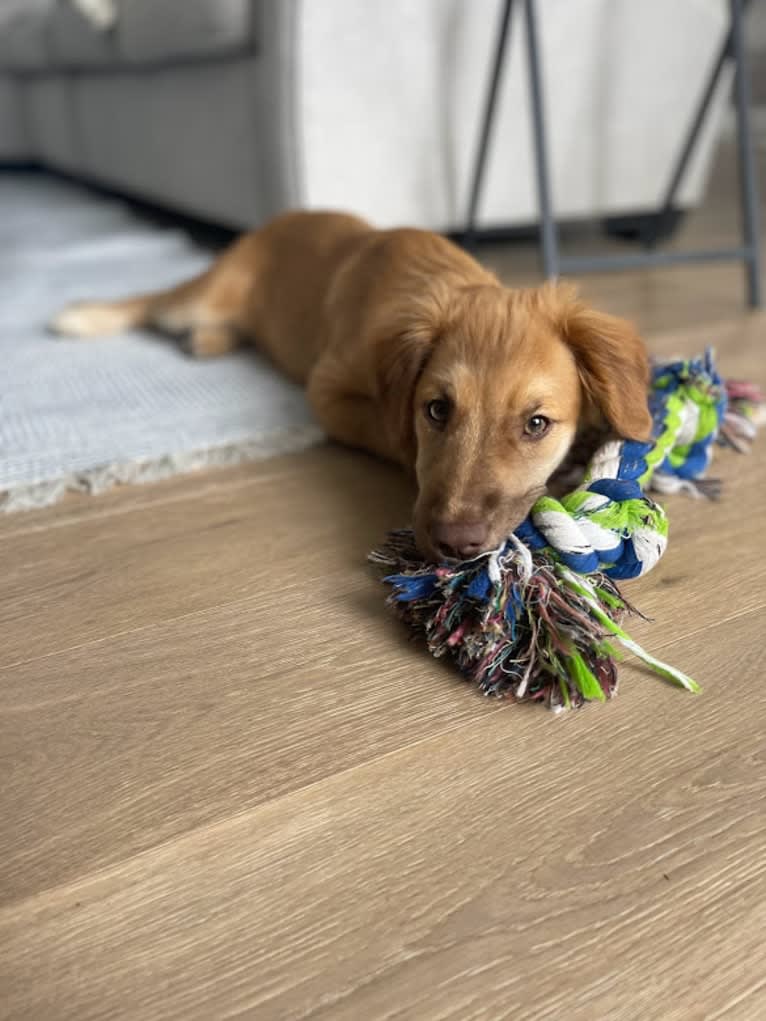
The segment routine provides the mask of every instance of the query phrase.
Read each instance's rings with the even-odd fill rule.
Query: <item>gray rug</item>
[[[212,465],[225,465],[301,449],[320,440],[301,390],[286,381],[252,350],[201,363],[187,357],[169,342],[139,332],[93,342],[51,338],[44,323],[67,301],[120,295],[167,286],[201,270],[209,261],[211,254],[193,245],[183,233],[159,228],[121,203],[42,175],[0,174],[0,509],[15,510],[51,504],[68,490],[99,491],[116,483],[148,481]]]

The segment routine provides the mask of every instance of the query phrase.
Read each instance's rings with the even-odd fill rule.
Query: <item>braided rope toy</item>
[[[392,588],[388,601],[415,633],[424,635],[430,652],[437,657],[448,655],[484,693],[543,702],[556,711],[594,700],[604,701],[616,693],[618,645],[630,651],[660,676],[692,692],[700,690],[694,679],[653,657],[632,640],[619,624],[626,611],[636,612],[621,594],[615,582],[644,575],[658,562],[667,545],[668,522],[664,510],[646,494],[651,489],[663,493],[681,492],[716,499],[720,484],[703,478],[711,460],[714,441],[746,452],[766,409],[761,391],[746,382],[720,380],[709,349],[702,357],[655,365],[648,399],[653,421],[653,440],[646,442],[610,440],[595,453],[579,487],[559,501],[548,495],[538,500],[525,520],[500,548],[459,564],[429,565],[418,552],[410,529],[390,533],[386,543],[368,558],[388,572],[382,580]]]

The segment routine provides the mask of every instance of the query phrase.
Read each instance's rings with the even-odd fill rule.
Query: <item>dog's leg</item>
[[[324,431],[332,438],[346,445],[367,450],[387,460],[397,462],[409,467],[398,444],[391,439],[381,419],[380,408],[372,398],[343,388],[331,366],[321,360],[310,375],[307,387],[307,395],[317,420]]]
[[[79,302],[70,304],[60,311],[49,323],[49,329],[60,335],[82,338],[92,338],[111,335],[135,327],[149,325],[149,306],[155,296],[137,296],[122,300],[107,302]]]
[[[50,323],[51,329],[59,334],[83,338],[101,337],[138,327],[154,327],[172,334],[183,333],[196,325],[202,313],[205,295],[210,286],[212,270],[169,290],[114,301],[78,302],[65,307]]]
[[[110,335],[132,328],[150,327],[172,335],[189,335],[184,346],[189,353],[203,357],[224,354],[238,345],[241,335],[235,326],[240,320],[254,277],[251,255],[253,239],[246,236],[222,254],[210,269],[193,279],[167,290],[110,302],[82,302],[67,306],[50,322],[50,329],[59,334],[83,338],[92,338]]]

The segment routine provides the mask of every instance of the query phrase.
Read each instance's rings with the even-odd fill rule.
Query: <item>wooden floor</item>
[[[766,436],[750,458],[720,452],[714,470],[727,484],[720,504],[670,498],[671,542],[666,558],[648,578],[626,588],[654,622],[634,622],[634,637],[700,680],[705,694],[691,697],[626,664],[617,701],[557,718],[541,709],[486,700],[407,641],[388,613],[364,555],[386,530],[407,521],[411,493],[396,469],[332,447],[258,465],[68,501],[48,511],[5,517],[0,527],[0,1018],[39,1021],[92,1018],[476,1021],[487,1019],[760,1019],[766,1017],[766,748],[764,504],[766,500]],[[766,318],[742,312],[740,275],[734,267],[623,274],[586,280],[587,294],[643,323],[656,353],[692,352],[714,342],[724,371],[765,382]],[[721,238],[735,223],[727,190],[688,226],[686,238]],[[497,249],[487,255],[512,280],[530,275],[532,253]]]

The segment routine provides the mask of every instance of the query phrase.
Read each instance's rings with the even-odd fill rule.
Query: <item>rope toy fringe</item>
[[[616,694],[619,651],[626,648],[662,677],[692,692],[701,690],[692,678],[646,653],[620,626],[625,612],[638,612],[624,599],[615,582],[644,575],[659,561],[667,545],[668,524],[664,510],[646,494],[650,490],[717,499],[721,484],[703,477],[711,461],[714,441],[746,453],[766,410],[765,398],[755,386],[737,380],[724,384],[716,370],[710,349],[702,357],[655,365],[648,399],[653,421],[652,442],[609,441],[595,453],[578,488],[559,501],[547,495],[536,502],[527,518],[499,549],[458,564],[427,564],[417,550],[411,530],[390,533],[384,546],[369,555],[370,561],[388,572],[382,580],[392,588],[388,601],[417,635],[422,633],[433,656],[450,655],[462,673],[487,694],[543,702],[556,711],[591,701],[604,701]]]

